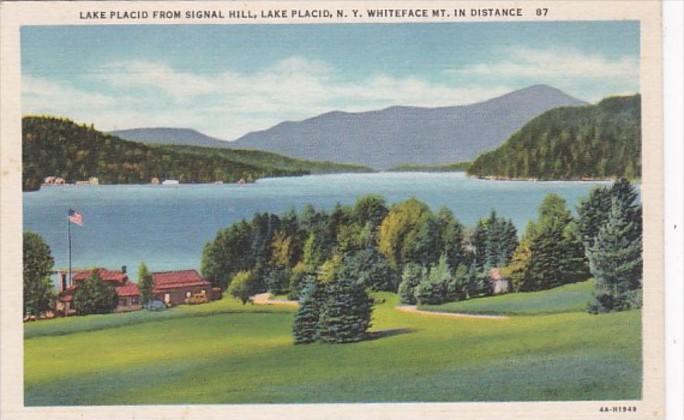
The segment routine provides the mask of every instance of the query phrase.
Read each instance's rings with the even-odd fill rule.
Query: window
[[[139,298],[137,297],[132,297],[131,299],[131,303],[132,305],[136,305],[139,304]]]
[[[121,298],[120,300],[119,298],[118,305],[121,306],[127,306],[127,300],[125,298]]]

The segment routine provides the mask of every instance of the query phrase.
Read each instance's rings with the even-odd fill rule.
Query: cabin
[[[510,284],[509,280],[504,277],[501,272],[500,268],[492,268],[489,272],[489,278],[492,288],[493,294],[497,294],[508,293],[510,289]]]
[[[188,303],[199,303],[211,301],[217,298],[217,290],[194,269],[187,270],[159,272],[152,273],[154,287],[153,292],[155,299],[162,301],[168,306],[173,306]],[[218,291],[220,297],[220,288]]]
[[[71,283],[69,283],[68,276],[68,271],[60,271],[61,283],[60,291],[57,297],[56,306],[57,311],[67,315],[75,314],[76,312],[73,306],[73,295],[75,291],[81,283],[95,274],[104,282],[115,288],[119,299],[115,312],[124,312],[137,310],[141,309],[140,293],[136,284],[129,281],[126,266],[122,266],[121,270],[110,270],[103,268],[86,269],[72,270]]]

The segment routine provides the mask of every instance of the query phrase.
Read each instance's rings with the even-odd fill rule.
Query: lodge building
[[[130,281],[127,274],[126,265],[119,270],[110,270],[103,268],[98,268],[72,271],[71,282],[68,281],[68,271],[60,271],[61,283],[60,292],[57,298],[55,310],[64,315],[71,315],[76,313],[73,304],[73,294],[81,283],[95,274],[104,282],[113,286],[119,298],[114,312],[128,312],[142,309],[142,303],[140,291],[137,284]],[[202,303],[221,298],[221,289],[212,287],[211,283],[207,281],[195,270],[182,270],[151,273],[154,282],[153,293],[154,299],[161,301],[168,306],[174,306],[187,303]]]

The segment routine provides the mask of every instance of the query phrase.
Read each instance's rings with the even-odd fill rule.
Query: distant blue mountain
[[[472,160],[481,153],[498,147],[527,122],[546,111],[556,107],[582,105],[586,103],[550,86],[535,85],[482,102],[469,105],[432,108],[397,106],[375,111],[353,113],[334,111],[298,122],[284,122],[268,129],[249,133],[231,143],[235,148],[264,150],[298,158],[352,163],[364,165],[379,169],[386,169],[405,164],[426,165],[437,165]]]
[[[108,133],[119,137],[126,140],[149,144],[184,145],[220,148],[230,148],[230,144],[228,141],[209,136],[193,129],[180,128],[156,127],[154,128],[138,128],[110,131]]]

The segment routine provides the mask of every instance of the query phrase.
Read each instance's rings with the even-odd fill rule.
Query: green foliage
[[[323,294],[324,288],[318,284],[311,276],[303,288],[299,300],[299,307],[294,318],[293,327],[293,335],[295,344],[304,344],[313,342],[318,340],[320,311],[322,302],[324,297]]]
[[[489,217],[479,220],[475,228],[470,236],[470,242],[474,251],[475,262],[478,270],[485,271],[493,267],[502,267],[507,264],[518,244],[517,231],[512,221],[497,216],[495,211],[492,211]]]
[[[478,156],[468,170],[469,174],[484,177],[492,176],[510,178],[569,179],[621,177],[632,178],[639,177],[641,172],[641,95],[634,96],[606,98],[596,105],[576,107],[563,107],[550,110],[529,122],[497,149]]]
[[[389,212],[385,199],[378,195],[371,194],[358,198],[353,209],[353,214],[356,224],[363,226],[370,223],[370,228],[374,234]]]
[[[275,295],[284,293],[289,290],[289,284],[290,280],[291,272],[288,268],[276,268],[271,270],[266,274],[265,283],[266,289],[271,293]]]
[[[75,290],[73,294],[73,302],[74,308],[80,315],[97,314],[102,314],[111,312],[116,308],[118,300],[118,296],[114,288],[100,279],[95,271],[90,277],[80,282],[79,286]]]
[[[249,271],[240,271],[233,277],[227,290],[229,294],[240,301],[243,305],[247,303],[250,297],[258,291],[258,278]]]
[[[338,276],[344,278],[352,279],[362,286],[370,289],[374,291],[396,291],[398,284],[398,277],[396,273],[390,266],[385,256],[381,254],[374,248],[368,248],[366,249],[346,254],[343,259]]]
[[[333,282],[337,279],[339,274],[342,267],[342,258],[339,254],[335,254],[329,259],[324,262],[319,268],[317,274],[317,279],[322,283],[329,283]]]
[[[451,270],[446,260],[446,256],[442,255],[439,260],[439,263],[430,269],[427,277],[422,280],[415,289],[415,298],[418,305],[431,304],[439,304],[445,302],[447,298],[449,286],[452,282]]]
[[[212,282],[213,285],[225,289],[228,285],[231,279],[237,272],[252,269],[256,263],[255,256],[252,251],[253,237],[253,230],[251,225],[244,220],[236,223],[225,229],[220,230],[214,240],[206,244],[203,253],[201,271],[205,278]]]
[[[291,271],[289,280],[289,284],[288,299],[293,300],[298,300],[300,296],[301,291],[304,286],[309,276],[315,279],[315,272],[309,267],[302,262],[299,262]]]
[[[44,241],[41,236],[35,233],[26,231],[23,235],[23,313],[25,317],[27,315],[38,316],[49,309],[54,293],[50,276],[54,263],[49,246]]]
[[[416,288],[424,278],[427,278],[427,269],[418,264],[412,263],[408,263],[404,265],[404,269],[402,273],[401,280],[398,289],[401,303],[406,304],[416,304],[415,291]]]
[[[37,190],[46,176],[59,176],[70,182],[98,177],[100,183],[109,184],[148,183],[154,177],[161,179],[176,179],[183,183],[235,182],[241,179],[253,180],[267,176],[290,176],[308,174],[308,170],[301,169],[296,165],[287,165],[287,169],[263,165],[263,159],[255,158],[248,162],[244,159],[235,161],[229,158],[241,153],[237,151],[219,151],[209,148],[178,148],[166,146],[152,146],[124,140],[98,131],[91,127],[77,124],[69,120],[51,117],[24,117],[22,123],[23,190]],[[258,156],[264,152],[249,152],[249,156]]]
[[[641,307],[642,270],[643,270],[641,234],[635,225],[636,221],[632,220],[630,212],[619,199],[613,199],[611,211],[608,221],[601,227],[594,243],[587,250],[591,271],[597,281],[593,300],[588,306],[588,312],[595,313],[626,310]]]
[[[325,296],[320,314],[318,334],[321,341],[327,343],[346,343],[360,341],[366,338],[368,330],[371,325],[371,317],[374,301],[367,293],[364,287],[353,280],[345,278],[340,278],[326,286]]]
[[[153,295],[154,283],[152,275],[145,264],[142,261],[138,270],[138,287],[141,295],[141,299],[143,306],[149,302],[153,299]]]
[[[299,159],[289,157],[270,152],[255,150],[246,150],[222,148],[215,148],[181,145],[152,145],[152,147],[171,150],[183,153],[189,153],[204,156],[216,156],[227,159],[234,162],[279,170],[291,171],[295,173],[327,174],[330,173],[363,173],[374,172],[371,168],[365,166],[339,163],[327,161],[315,161]]]
[[[581,281],[589,277],[588,265],[584,252],[576,222],[565,205],[565,200],[555,194],[548,194],[540,206],[538,220],[529,224],[523,243],[516,252],[517,258],[515,267],[510,267],[504,272],[514,272],[516,277],[514,288],[523,291],[529,291],[546,289],[573,282]]]
[[[413,239],[416,237],[421,226],[430,215],[430,210],[428,206],[421,202],[415,199],[409,199],[392,207],[380,226],[378,247],[379,251],[385,255],[394,269],[399,269],[406,260],[407,255],[412,253],[414,244]]]

